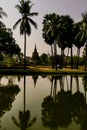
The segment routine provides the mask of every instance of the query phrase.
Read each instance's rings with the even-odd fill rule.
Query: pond
[[[39,75],[27,76],[2,76],[1,74],[0,79],[0,130],[75,130],[86,130],[87,128],[87,93],[86,95],[87,87],[87,76],[74,76],[64,75],[53,76],[49,75],[47,76],[43,75],[43,76]]]

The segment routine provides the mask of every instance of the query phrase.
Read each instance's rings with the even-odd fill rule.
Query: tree
[[[4,28],[0,28],[0,51],[6,53],[6,54],[10,54],[11,55],[20,53],[20,49],[18,45],[16,43],[15,39],[13,38],[11,29]]]
[[[84,47],[85,39],[83,38],[81,39],[82,34],[80,28],[80,22],[76,23],[74,25],[73,31],[74,29],[74,44],[77,48],[77,58],[78,56],[77,61],[76,67],[78,70],[79,61],[80,53],[80,49],[83,45]]]
[[[48,55],[44,53],[40,56],[41,64],[44,65],[48,65]]]
[[[74,42],[71,42],[72,36],[73,23],[73,19],[71,19],[69,15],[64,15],[66,16],[63,15],[61,16],[60,17],[59,22],[60,20],[59,28],[60,32],[58,36],[58,45],[61,49],[61,64],[60,62],[61,66],[61,69],[63,67],[64,53],[65,48],[67,47],[71,48],[72,47],[72,43]]]
[[[64,25],[66,25],[65,34],[65,40],[67,44],[67,47],[71,49],[71,67],[73,70],[73,45],[74,41],[73,32],[73,28],[74,22],[72,18],[68,15],[68,16],[65,17],[66,24]]]
[[[87,61],[86,63],[87,59],[87,14],[86,10],[83,14],[82,12],[82,19],[80,23],[80,30],[78,34],[78,37],[80,37],[80,41],[84,41],[84,45],[86,43],[85,47],[86,45],[86,49],[85,62],[85,69],[86,71]]]
[[[83,12],[85,13],[82,13],[82,29],[81,27],[83,34],[82,32],[83,36],[82,39],[83,37],[86,43],[86,51],[85,64],[85,69],[86,71],[87,61],[86,63],[87,59],[87,12]]]
[[[25,64],[26,60],[26,35],[27,33],[30,37],[31,31],[31,23],[37,30],[37,26],[36,22],[34,22],[31,18],[32,16],[36,16],[39,14],[36,12],[31,12],[31,7],[32,9],[33,3],[32,5],[30,0],[25,0],[27,1],[23,0],[20,0],[20,3],[16,5],[16,7],[21,15],[21,18],[19,19],[18,20],[14,25],[13,28],[14,30],[20,22],[20,34],[24,34],[24,70],[25,68],[26,62]]]
[[[47,29],[48,30],[44,22],[43,23],[43,31],[42,29],[43,33],[43,36],[44,40],[47,44],[51,46],[51,50],[52,62],[52,68],[54,68],[54,61],[53,48],[52,46],[54,41],[53,42],[53,38],[51,38],[51,34],[49,33],[47,36],[46,33]]]
[[[52,68],[54,68],[54,60],[53,49],[52,44],[53,46],[54,40],[52,36],[51,37],[51,32],[48,32],[49,26],[49,24],[47,23],[49,20],[49,19],[48,15],[45,15],[43,22],[43,30],[42,28],[43,34],[42,35],[44,39],[44,40],[47,44],[51,46],[51,50],[52,60]]]
[[[5,28],[5,24],[4,23],[0,21],[0,49],[1,51],[1,47],[2,49],[3,45],[1,45],[1,37],[2,29]],[[4,12],[2,7],[0,7],[0,19],[4,18],[3,17],[3,16],[7,17],[7,14]],[[1,56],[1,52],[0,52],[0,56]]]
[[[86,44],[85,44],[82,57],[83,57],[83,64],[85,65],[87,61],[86,60],[86,52],[87,48]]]
[[[54,45],[54,53],[55,61],[54,59],[55,64],[55,68],[57,71],[57,52],[56,41],[58,36],[59,30],[58,31],[59,21],[59,15],[58,15],[54,13],[52,14],[46,14],[43,21],[43,39],[44,37],[46,42],[47,40],[47,44],[48,42],[51,46],[52,48],[52,42]]]

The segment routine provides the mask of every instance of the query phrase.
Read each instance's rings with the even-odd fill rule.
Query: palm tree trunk
[[[73,76],[70,76],[70,90],[72,93],[72,86]]]
[[[26,68],[26,32],[25,30],[24,37],[24,71]]]
[[[63,66],[62,61],[62,47],[61,50],[61,55],[59,67],[60,68],[62,69],[62,64]]]
[[[57,84],[57,78],[55,77],[54,81],[54,85],[53,98],[54,102],[56,102],[56,96]]]
[[[73,55],[72,46],[71,49],[71,69],[73,69]]]
[[[69,86],[67,77],[66,75],[66,79],[67,87],[67,91],[69,91]]]
[[[67,58],[69,55],[69,49],[68,47]]]
[[[52,70],[54,67],[54,62],[53,51],[52,45],[51,44],[51,48],[52,60]]]
[[[86,72],[87,60],[87,40],[86,43],[86,50],[85,61],[85,70]]]
[[[77,64],[77,68],[78,70],[79,60],[80,52],[80,48],[78,48],[77,51],[77,57],[78,55]]]
[[[53,77],[52,75],[51,86],[51,90],[50,95],[52,98],[53,86]]]
[[[76,86],[78,92],[79,90],[79,81],[78,76],[75,77],[76,81]]]
[[[24,114],[25,112],[26,100],[26,78],[24,74]]]
[[[55,70],[57,70],[57,50],[56,45],[56,41],[54,39],[54,52],[55,64]]]
[[[67,63],[69,55],[69,48],[68,46],[67,56],[65,64],[65,68],[68,64]]]
[[[59,68],[62,69],[63,67],[63,59],[64,55],[64,51],[61,47],[61,56]]]

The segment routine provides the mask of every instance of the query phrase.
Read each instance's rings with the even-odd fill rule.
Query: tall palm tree
[[[72,49],[71,50],[71,67],[73,70],[73,41],[74,43],[73,38],[74,40],[73,35],[73,26],[74,22],[72,18],[68,15],[69,16],[65,16],[66,26],[66,30],[65,28],[66,32],[65,30],[65,36],[68,48]]]
[[[20,22],[20,34],[24,34],[24,70],[26,66],[25,67],[26,63],[25,64],[26,61],[26,35],[27,33],[30,37],[31,31],[31,23],[37,30],[37,23],[31,19],[32,16],[36,16],[39,14],[36,12],[31,12],[31,7],[32,9],[33,3],[32,5],[30,0],[25,0],[27,1],[23,0],[20,0],[19,3],[21,4],[17,4],[16,7],[21,15],[21,19],[20,17],[17,22],[14,24],[13,29],[15,29]]]
[[[80,27],[80,24],[82,23],[79,22],[77,23],[75,23],[74,26],[74,44],[77,48],[77,58],[78,56],[76,68],[78,69],[79,62],[80,52],[81,47],[84,46],[85,41],[84,36],[81,40],[82,34]]]
[[[50,31],[47,35],[46,33],[48,29],[48,27],[45,22],[45,19],[43,22],[43,30],[42,28],[43,33],[43,37],[45,42],[49,45],[50,45],[51,49],[52,61],[52,68],[54,68],[54,62],[53,51],[53,47],[52,46],[54,41],[52,37],[51,38],[51,34]]]
[[[70,17],[69,15],[64,15],[66,16],[63,15],[61,16],[60,17],[60,24],[59,28],[60,30],[60,35],[58,37],[58,45],[61,49],[61,66],[60,64],[61,68],[63,67],[64,55],[64,49],[69,46],[71,47],[72,45],[71,41],[70,41],[68,36],[69,34],[71,38],[71,35],[70,34],[72,33],[71,29],[72,31],[72,27],[73,21]]]
[[[56,42],[59,31],[58,30],[59,17],[60,16],[54,13],[50,14],[46,14],[43,21],[43,30],[45,34],[46,37],[43,37],[47,40],[46,41],[48,40],[51,41],[51,45],[52,45],[52,41],[54,45],[54,50],[55,64],[55,68],[57,71],[57,53]]]
[[[83,12],[85,13],[82,13],[82,27],[81,25],[82,35],[83,33],[82,38],[85,40],[86,44],[86,48],[87,48],[87,12]],[[86,49],[86,54],[85,65],[85,69],[86,71],[87,61],[87,49]]]
[[[86,42],[86,49],[87,47],[87,13],[86,10],[83,14],[82,12],[82,19],[80,23],[79,21],[80,30],[77,35],[77,37],[79,37],[80,42],[84,41],[84,45]],[[86,71],[87,61],[87,48],[86,50],[85,63],[85,69]]]

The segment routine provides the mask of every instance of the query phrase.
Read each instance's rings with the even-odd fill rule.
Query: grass
[[[58,69],[57,72],[54,68],[53,70],[50,66],[27,66],[25,71],[23,68],[23,65],[22,67],[18,66],[20,67],[4,67],[0,68],[0,74],[11,75],[20,75],[18,74],[24,75],[24,74],[28,75],[37,74],[58,74],[56,75],[61,74],[76,74],[74,75],[78,74],[76,75],[81,74],[87,74],[87,72],[86,70],[85,72],[83,67],[79,67],[79,69],[71,69],[70,67],[61,69]]]

